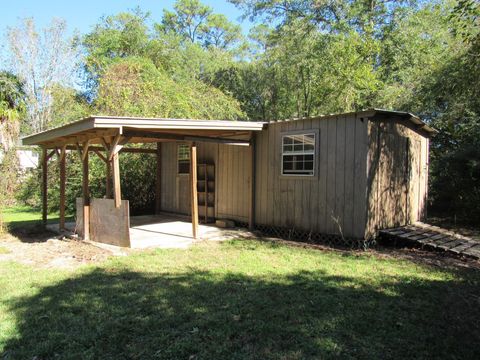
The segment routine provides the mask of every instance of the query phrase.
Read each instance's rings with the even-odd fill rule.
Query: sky
[[[82,34],[88,33],[103,15],[111,15],[123,11],[129,10],[139,6],[142,10],[151,12],[151,19],[155,22],[160,21],[164,8],[171,10],[175,1],[173,0],[136,0],[132,1],[122,0],[84,0],[80,1],[68,0],[0,0],[0,34],[4,35],[7,27],[15,26],[18,22],[18,18],[30,17],[34,17],[38,29],[48,25],[53,17],[57,17],[65,19],[68,25],[69,31],[77,30]],[[240,21],[241,12],[236,7],[225,0],[200,0],[205,4],[213,8],[215,13],[222,13],[228,17],[231,21]],[[247,33],[251,25],[247,19],[241,23],[244,32]]]

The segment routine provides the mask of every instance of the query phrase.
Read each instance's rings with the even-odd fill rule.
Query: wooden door
[[[179,213],[184,214],[191,214],[191,195],[190,178],[190,174],[177,174],[176,185],[176,203],[177,201],[176,207]]]

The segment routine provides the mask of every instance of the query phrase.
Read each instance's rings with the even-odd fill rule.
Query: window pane
[[[282,149],[282,167],[284,175],[297,175],[310,176],[314,175],[315,142],[315,134],[298,134],[296,135],[287,135],[283,136]]]
[[[283,150],[285,152],[289,152],[293,151],[293,145],[284,145]]]
[[[178,167],[178,173],[181,174],[189,174],[190,170],[190,149],[189,145],[181,144],[177,146],[178,155],[177,153]]]
[[[299,145],[303,144],[303,135],[296,135],[292,138],[294,138],[294,144],[301,144]]]
[[[293,140],[291,136],[284,136],[283,139],[283,143],[284,145],[293,144]]]

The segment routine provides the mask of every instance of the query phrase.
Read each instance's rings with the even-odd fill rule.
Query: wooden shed
[[[94,222],[95,235],[99,241],[102,225],[112,221],[111,216],[128,218],[128,202],[122,205],[119,181],[118,154],[124,151],[153,153],[157,162],[157,212],[192,215],[193,234],[195,238],[198,221],[212,222],[218,219],[225,219],[269,233],[314,239],[369,239],[376,236],[378,230],[413,222],[424,218],[427,194],[429,137],[436,132],[411,113],[373,109],[367,111],[270,122],[232,122],[217,120],[196,120],[92,117],[58,128],[24,138],[24,145],[42,145],[44,156],[43,165],[45,170],[49,158],[58,152],[61,162],[69,148],[78,150],[84,164],[84,174],[88,174],[88,153],[93,152],[105,159],[107,184],[113,172],[113,194],[107,187],[106,202],[97,201],[98,205],[110,207],[109,211],[103,208],[96,210],[88,195],[88,176],[84,177],[84,198],[78,205],[82,210],[79,214],[83,236],[87,238],[92,234],[89,223]],[[157,143],[157,148],[128,148],[127,143]],[[64,173],[61,177],[61,192],[65,190]],[[61,224],[64,218],[64,204],[61,204]],[[113,208],[121,209],[125,209],[114,216]],[[44,193],[46,194],[46,172],[44,171]],[[44,196],[44,216],[46,220],[46,196]]]

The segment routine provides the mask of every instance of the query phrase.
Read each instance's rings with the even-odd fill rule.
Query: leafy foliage
[[[0,72],[0,234],[3,230],[2,213],[3,208],[11,203],[14,198],[14,194],[18,187],[18,183],[16,176],[18,169],[18,161],[16,153],[16,142],[19,135],[20,127],[20,118],[25,112],[25,108],[23,86],[22,82],[13,74],[6,72]]]
[[[183,81],[174,81],[163,71],[159,69],[148,59],[130,58],[119,62],[111,66],[105,73],[100,82],[96,106],[99,112],[110,115],[163,117],[178,118],[229,119],[237,119],[243,116],[237,101],[215,88],[197,80],[192,80],[188,83]]]

